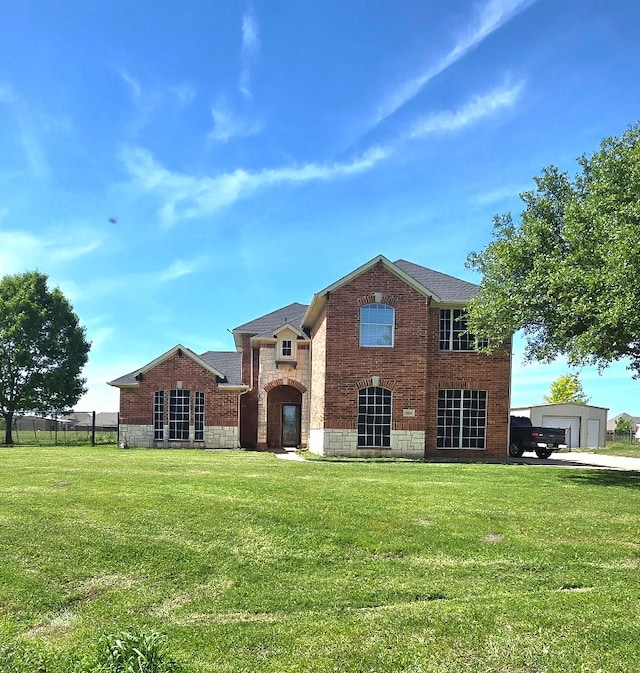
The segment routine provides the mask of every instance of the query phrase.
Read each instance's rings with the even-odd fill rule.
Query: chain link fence
[[[11,429],[13,445],[32,446],[112,445],[118,444],[118,426],[119,416],[117,412],[74,411],[70,413],[45,417],[32,415],[20,416],[14,416]],[[1,435],[0,441],[4,441],[5,435],[5,423],[3,418],[0,422]]]

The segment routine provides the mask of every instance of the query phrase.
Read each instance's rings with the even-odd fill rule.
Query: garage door
[[[580,417],[566,417],[544,416],[542,418],[542,427],[554,427],[565,428],[566,432],[566,439],[567,445],[571,448],[578,448],[580,445]]]

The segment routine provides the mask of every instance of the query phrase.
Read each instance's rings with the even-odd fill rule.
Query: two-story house
[[[511,354],[509,344],[490,355],[476,352],[474,339],[466,329],[465,308],[478,286],[403,260],[393,263],[380,255],[314,295],[309,305],[294,303],[232,329],[237,351],[196,353],[179,344],[136,371],[109,382],[120,389],[120,438],[130,446],[237,448],[262,449],[280,447],[306,448],[319,455],[380,456],[427,458],[502,459],[506,457],[509,418]]]

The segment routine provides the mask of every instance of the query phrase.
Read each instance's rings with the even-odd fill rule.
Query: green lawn
[[[634,439],[633,441],[616,441],[607,442],[607,448],[589,449],[590,452],[601,454],[621,456],[636,458],[640,458],[640,442]]]
[[[327,462],[288,462],[267,453],[127,450],[100,448],[0,448],[0,642],[49,655],[49,671],[69,671],[91,652],[100,634],[134,626],[165,633],[169,652],[186,672],[454,672],[479,673],[626,672],[637,669],[640,626],[640,474],[513,465]]]

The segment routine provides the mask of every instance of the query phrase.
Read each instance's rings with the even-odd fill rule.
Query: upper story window
[[[284,358],[289,358],[293,356],[293,351],[292,340],[288,339],[283,339],[281,342],[281,356]]]
[[[467,324],[466,313],[463,309],[442,309],[440,312],[440,331],[439,336],[440,350],[459,351],[471,351],[475,350],[478,343],[474,335],[469,333]]]
[[[385,304],[377,303],[363,305],[360,310],[360,345],[365,346],[392,347],[394,344],[394,332],[395,312],[394,308]]]

